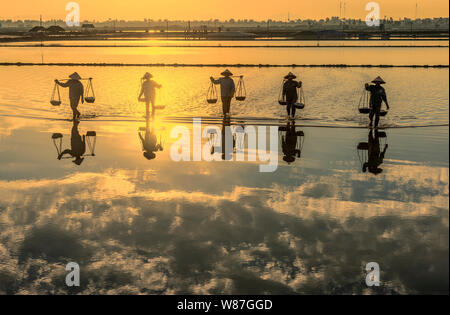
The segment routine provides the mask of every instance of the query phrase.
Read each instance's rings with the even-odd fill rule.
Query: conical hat
[[[81,76],[76,72],[75,72],[68,77],[74,80],[80,80],[81,78]]]
[[[153,78],[153,75],[151,73],[147,72],[145,73],[143,78],[145,79],[149,79]]]
[[[297,78],[296,75],[295,75],[291,72],[289,72],[288,75],[285,76],[285,79],[289,79],[290,78],[294,79]]]
[[[373,80],[372,83],[376,83],[385,84],[386,82],[379,76]]]
[[[234,74],[232,73],[227,69],[225,71],[221,73],[221,75],[226,76],[231,76]]]

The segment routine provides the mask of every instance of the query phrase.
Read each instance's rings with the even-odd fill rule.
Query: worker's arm
[[[383,161],[386,152],[388,148],[388,144],[386,144],[383,151],[380,156]]]
[[[144,93],[144,88],[142,85],[140,93],[138,97],[138,99],[140,99]]]
[[[61,160],[64,155],[68,154],[72,155],[71,153],[73,152],[69,149],[67,149],[63,151],[58,157],[59,160]]]
[[[282,94],[283,98],[284,99],[286,95],[287,91],[287,84],[285,83],[284,82]]]
[[[162,85],[155,82],[155,87],[159,89],[162,88]]]
[[[388,103],[386,94],[385,92],[382,94],[382,98],[385,103],[388,110],[390,109],[390,107]]]
[[[365,84],[365,88],[367,91],[371,91],[371,85],[367,83]]]
[[[84,155],[86,152],[86,137],[84,134],[82,137],[82,154],[80,155]]]
[[[212,77],[210,77],[211,82],[217,85],[218,84],[220,84],[220,79],[216,80]]]
[[[232,96],[234,96],[236,91],[236,87],[233,79],[231,83],[232,87]]]
[[[70,80],[65,83],[62,83],[57,80],[55,80],[56,81],[54,82],[60,86],[65,88],[70,86]]]
[[[298,84],[298,88],[301,88],[302,86],[302,81],[299,81]]]
[[[80,86],[80,91],[81,99],[81,103],[84,104],[84,87],[81,83]]]

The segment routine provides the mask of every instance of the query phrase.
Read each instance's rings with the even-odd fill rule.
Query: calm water
[[[43,41],[43,45],[74,46],[109,46],[113,45],[120,46],[176,46],[207,46],[213,46],[254,47],[267,46],[271,47],[284,46],[310,46],[314,47],[321,46],[379,46],[383,47],[390,46],[408,46],[412,47],[417,46],[448,46],[448,40],[432,40],[428,39],[420,40],[360,40],[356,41],[352,40],[339,41],[335,40],[319,41],[284,40],[282,39],[270,40],[266,39],[248,40],[212,40],[156,39],[143,40],[139,39],[133,40],[123,38],[121,39],[95,40],[50,41]],[[32,46],[39,45],[41,42],[16,42],[12,43],[2,43],[1,46]]]
[[[381,139],[381,145],[389,144],[378,176],[362,172],[357,143],[369,141],[366,129],[298,127],[305,134],[301,157],[291,164],[284,163],[280,149],[278,169],[273,173],[260,173],[256,162],[173,162],[169,155],[172,140],[169,135],[173,125],[159,122],[155,129],[165,147],[152,162],[143,157],[137,130],[145,123],[121,122],[111,123],[96,121],[82,122],[78,128],[79,133],[95,130],[97,135],[96,157],[88,157],[80,167],[67,160],[59,160],[51,138],[53,133],[63,133],[63,149],[70,146],[71,122],[2,117],[0,121],[0,293],[22,293],[183,294],[279,294],[284,293],[363,294],[448,293],[448,174],[448,127],[394,129],[386,131],[387,138]],[[65,264],[73,260],[80,264],[82,284],[78,291],[65,287]],[[380,264],[382,286],[376,290],[365,287],[365,265],[372,260]]]
[[[187,67],[0,67],[0,294],[62,294],[71,293],[94,294],[405,294],[448,294],[449,247],[449,130],[448,125],[449,69],[399,68],[386,69],[276,68],[230,68],[237,75],[244,75],[248,93],[246,102],[232,104],[233,125],[273,126],[277,146],[270,147],[278,167],[271,173],[260,173],[261,161],[174,162],[170,153],[176,138],[170,137],[174,127],[184,127],[192,133],[192,117],[202,117],[203,126],[214,125],[223,130],[220,105],[208,105],[205,98],[210,75],[218,76],[223,69]],[[448,48],[403,49],[380,48],[383,53],[364,48],[276,49],[230,49],[230,54],[223,48],[103,48],[44,48],[45,61],[128,62],[215,62],[226,58],[227,62],[320,63],[366,63],[364,56],[372,63],[448,63]],[[282,119],[286,112],[277,102],[282,76],[293,70],[304,83],[307,103],[296,122],[298,157],[290,163],[285,162],[282,142],[287,136]],[[66,120],[72,115],[67,105],[67,90],[62,90],[63,106],[53,108],[49,103],[54,78],[62,79],[75,70],[85,77],[93,77],[97,100],[95,104],[79,106],[84,118],[78,127]],[[153,72],[155,80],[163,85],[158,102],[166,107],[151,125],[162,148],[151,161],[144,157],[140,137],[145,134],[144,107],[137,102],[139,79],[147,71]],[[366,128],[367,118],[358,114],[357,107],[364,83],[380,74],[387,82],[386,88],[392,109],[381,123],[385,133],[374,139]],[[95,146],[79,167],[68,158],[59,160],[57,151],[71,148],[71,135],[85,135],[90,131],[96,131]],[[41,61],[40,48],[2,48],[0,52],[0,61]],[[65,264],[76,261],[81,267],[81,287],[74,290],[65,285]],[[376,261],[381,267],[381,287],[369,289],[365,284],[365,265]],[[379,175],[362,171],[369,158],[367,149],[385,151],[383,156],[377,155]],[[61,133],[61,146],[51,137]],[[249,142],[236,138],[236,146]]]
[[[162,47],[59,47],[0,47],[0,62],[22,62],[39,63],[43,61],[47,63],[71,62],[76,63],[161,63],[170,64],[174,63],[199,64],[282,64],[286,65],[299,64],[345,64],[352,65],[359,64],[380,65],[449,65],[449,49],[444,47],[409,48],[389,47],[372,48],[363,46],[355,48],[329,47],[277,48],[259,48],[207,47],[182,47],[176,48],[160,46]]]

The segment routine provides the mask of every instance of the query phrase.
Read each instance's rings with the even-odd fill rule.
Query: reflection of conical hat
[[[369,172],[375,175],[377,175],[383,172],[384,171],[380,168],[375,167],[373,168],[369,167]]]
[[[144,152],[143,154],[145,158],[149,159],[147,160],[152,160],[156,158],[156,154],[152,152]]]
[[[81,76],[76,72],[75,72],[68,77],[74,80],[80,80],[81,78]]]
[[[231,76],[234,74],[232,73],[227,69],[225,71],[221,73],[221,75],[226,76]]]
[[[285,76],[285,79],[289,79],[290,78],[294,79],[297,78],[296,75],[295,75],[291,72],[289,72],[288,75]]]
[[[84,158],[78,157],[73,161],[72,162],[79,166],[80,165],[81,165],[84,160]]]
[[[295,161],[295,157],[291,156],[284,156],[283,158],[283,162],[284,161],[288,163],[291,163]]]
[[[379,76],[373,80],[372,83],[376,83],[385,84],[386,82]]]

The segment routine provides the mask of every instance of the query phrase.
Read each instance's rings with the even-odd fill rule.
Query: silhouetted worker
[[[368,162],[364,163],[363,168],[363,172],[368,171],[376,175],[380,174],[383,170],[379,166],[383,163],[384,157],[388,147],[388,144],[386,144],[382,152],[381,151],[378,131],[375,131],[375,138],[373,134],[373,130],[371,130],[369,134],[368,149]]]
[[[291,71],[286,77],[285,75],[285,80],[286,80],[283,86],[283,97],[286,101],[287,109],[288,119],[295,119],[295,113],[296,111],[295,104],[298,100],[298,95],[297,88],[301,88],[302,87],[302,83],[300,80],[299,82],[295,81],[296,77]]]
[[[221,97],[223,108],[223,112],[224,118],[228,118],[230,117],[230,113],[231,101],[236,91],[234,80],[230,77],[234,75],[228,70],[228,69],[221,73],[223,77],[216,80],[212,77],[210,78],[212,83],[216,84],[220,84],[221,92]]]
[[[64,150],[58,157],[59,161],[64,155],[68,154],[76,159],[72,162],[78,165],[82,165],[81,164],[84,160],[83,155],[85,154],[86,148],[86,140],[85,135],[81,136],[78,130],[79,121],[75,120],[74,119],[71,135],[71,149]]]
[[[283,160],[289,164],[295,161],[297,156],[297,158],[300,158],[301,154],[301,152],[297,147],[298,136],[296,131],[295,124],[296,123],[288,123],[287,127],[286,128],[286,135],[282,137],[282,150],[284,155]]]
[[[83,105],[84,101],[84,88],[82,83],[80,82],[81,78],[79,74],[76,72],[69,76],[70,80],[69,79],[66,83],[62,83],[55,79],[55,83],[64,88],[69,87],[69,93],[70,105],[72,109],[73,113],[73,120],[79,119],[81,114],[78,109],[80,98]]]
[[[150,117],[150,102],[152,105],[152,118],[155,114],[155,109],[156,103],[155,105],[156,97],[156,89],[158,88],[159,90],[163,86],[159,84],[152,80],[153,76],[153,75],[147,72],[142,79],[143,80],[140,93],[138,98],[140,101],[143,95],[144,97],[143,101],[144,100],[146,104],[146,117]]]
[[[156,158],[156,156],[155,152],[164,150],[163,149],[162,144],[158,142],[153,126],[151,128],[150,125],[150,120],[151,119],[147,118],[145,133],[145,134],[144,138],[139,131],[139,137],[141,141],[142,145],[143,152],[143,156],[149,160],[152,160]]]
[[[383,100],[386,104],[388,111],[390,107],[387,100],[385,89],[380,85],[387,83],[379,76],[371,82],[376,85],[369,85],[367,82],[365,86],[366,90],[370,92],[370,106],[371,110],[369,118],[370,118],[370,127],[374,126],[373,125],[373,119],[376,115],[375,122],[375,128],[377,128],[379,123],[381,107]]]

